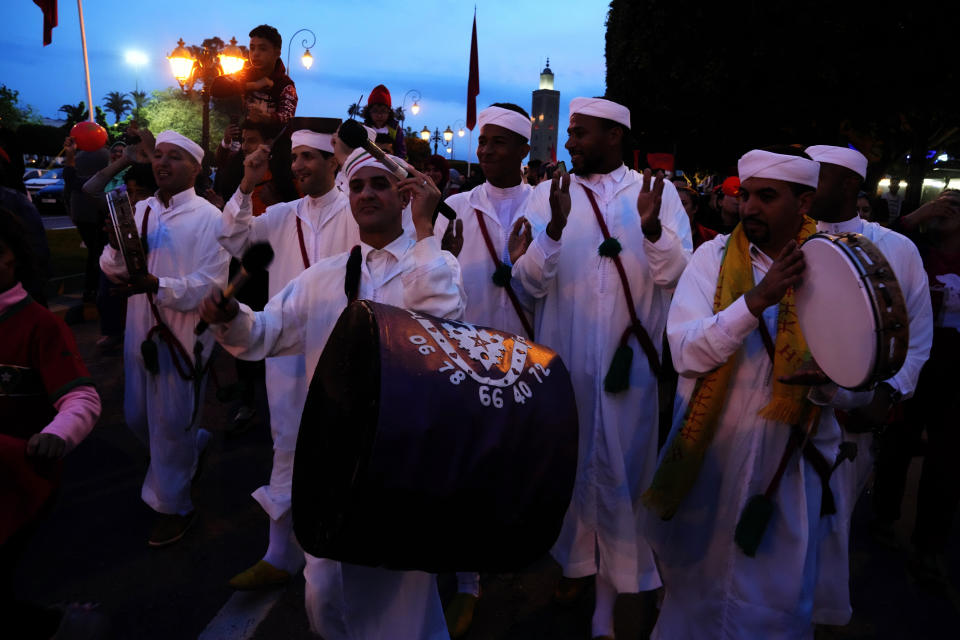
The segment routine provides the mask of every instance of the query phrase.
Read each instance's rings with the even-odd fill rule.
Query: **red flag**
[[[58,13],[57,0],[32,0],[43,12],[43,46],[49,45],[52,41],[52,31],[54,27],[58,26]]]
[[[469,70],[466,125],[468,129],[473,130],[475,126],[477,113],[476,106],[476,98],[479,93],[479,81],[478,58],[476,21],[476,11],[473,22]]]

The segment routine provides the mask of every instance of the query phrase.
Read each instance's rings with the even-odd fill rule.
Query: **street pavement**
[[[147,464],[147,452],[125,427],[122,412],[123,369],[121,353],[101,354],[96,350],[97,322],[73,326],[79,347],[101,394],[104,411],[97,429],[66,459],[63,486],[55,505],[35,536],[17,576],[21,597],[44,603],[97,602],[113,630],[107,638],[144,640],[311,639],[303,606],[303,579],[299,576],[285,587],[257,594],[235,594],[226,584],[230,577],[259,559],[266,545],[267,519],[249,494],[268,479],[271,455],[270,431],[262,420],[244,434],[229,436],[223,431],[234,405],[216,400],[214,385],[208,385],[203,425],[215,433],[204,471],[194,490],[199,519],[181,542],[165,549],[151,549],[145,544],[153,517],[138,495]],[[855,519],[852,545],[851,578],[854,618],[846,628],[817,630],[819,639],[956,637],[956,624],[960,617],[960,553],[954,544],[948,559],[953,581],[947,589],[926,589],[912,580],[906,568],[909,528],[905,521],[897,528],[898,548],[881,547],[868,534],[868,500],[861,500]],[[592,590],[570,608],[561,608],[550,600],[560,569],[546,557],[515,574],[482,576],[483,593],[468,640],[569,640],[589,638]],[[645,638],[654,617],[649,596],[620,596],[617,605],[617,638]],[[235,381],[232,360],[221,352],[214,367],[221,385]],[[440,576],[441,594],[447,598],[455,586],[452,576]],[[912,517],[916,468],[905,507],[905,520]],[[266,415],[263,388],[258,391],[259,416]]]

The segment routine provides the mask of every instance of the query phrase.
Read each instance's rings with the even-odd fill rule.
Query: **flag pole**
[[[92,99],[92,93],[91,89],[90,76],[85,29],[82,4],[82,0],[77,0],[82,45],[85,73],[88,104],[89,122],[95,122],[94,114],[95,110]]]
[[[470,159],[472,156],[472,130],[469,130],[468,146],[467,167],[466,177],[469,179],[471,175],[471,163]]]

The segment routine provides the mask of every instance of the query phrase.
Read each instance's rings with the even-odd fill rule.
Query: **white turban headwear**
[[[859,152],[853,149],[842,147],[827,145],[815,145],[806,148],[805,151],[812,159],[818,162],[838,165],[846,168],[858,174],[865,179],[867,170],[868,162],[867,158]]]
[[[611,120],[623,125],[630,130],[631,124],[630,112],[628,108],[612,101],[600,98],[594,98],[578,97],[570,101],[570,113],[571,117],[575,114],[581,114]]]
[[[801,184],[816,188],[818,184],[819,174],[819,163],[803,157],[775,153],[762,150],[751,150],[739,159],[738,166],[738,172],[741,183],[752,177],[772,179]]]
[[[529,141],[531,136],[531,121],[526,117],[519,113],[509,109],[495,106],[491,106],[481,111],[478,115],[478,120],[481,131],[485,125],[493,125],[501,127],[516,133]]]
[[[291,136],[291,149],[300,146],[305,146],[322,151],[330,153],[334,152],[332,134],[324,133],[320,133],[307,129],[302,129],[294,132]]]
[[[348,182],[360,169],[367,167],[372,167],[383,171],[394,177],[394,173],[389,168],[377,160],[370,154],[362,148],[358,148],[351,153],[344,162],[342,169]],[[386,157],[392,160],[401,167],[406,169],[410,166],[403,160],[395,156],[389,154],[385,154]]]
[[[204,155],[204,151],[202,147],[193,141],[177,132],[172,130],[165,130],[158,134],[155,139],[156,144],[165,143],[172,144],[179,147],[187,152],[196,160],[198,164],[202,164]]]

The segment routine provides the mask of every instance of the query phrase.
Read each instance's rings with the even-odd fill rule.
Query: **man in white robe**
[[[157,548],[178,541],[193,521],[194,511],[190,491],[200,452],[206,447],[211,434],[198,426],[206,377],[198,384],[180,373],[194,374],[194,345],[201,344],[204,363],[210,358],[214,339],[208,334],[196,338],[193,331],[200,319],[196,308],[211,289],[225,286],[230,256],[216,242],[220,211],[194,192],[194,182],[199,173],[203,152],[199,145],[171,130],[157,135],[151,163],[158,188],[157,194],[136,204],[134,218],[147,250],[147,275],[131,280],[123,256],[114,246],[106,246],[99,261],[103,272],[114,282],[128,282],[129,299],[124,342],[124,413],[127,424],[149,448],[150,462],[140,496],[158,514],[148,542]],[[141,344],[150,343],[146,350],[156,352],[156,373],[149,372]],[[148,333],[158,325],[151,303],[170,332]],[[180,363],[179,370],[172,358]]]
[[[576,396],[580,428],[578,471],[571,503],[553,553],[568,580],[597,574],[597,600],[593,620],[593,637],[613,636],[613,606],[617,594],[653,590],[661,585],[650,549],[638,530],[639,494],[648,485],[656,463],[658,409],[656,368],[671,293],[693,250],[689,222],[674,186],[658,177],[652,189],[649,169],[642,176],[622,164],[622,146],[630,128],[629,109],[608,100],[576,97],[571,103],[567,148],[576,176],[559,178],[536,187],[523,212],[536,231],[533,243],[513,267],[513,276],[536,301],[536,340],[556,350],[567,364]],[[583,581],[562,580],[556,595],[559,601],[571,601],[582,590]],[[631,326],[634,312],[647,338],[647,350]],[[622,265],[633,309],[629,308],[614,256]],[[622,359],[628,347],[632,352],[632,361]],[[613,241],[605,239],[604,228]]]
[[[439,317],[461,319],[465,302],[457,259],[442,250],[433,232],[433,214],[441,194],[421,173],[411,170],[413,177],[398,181],[387,168],[368,155],[358,155],[345,168],[352,212],[359,227],[360,245],[350,252],[327,258],[310,267],[273,297],[261,313],[233,302],[221,310],[214,295],[203,302],[203,318],[218,325],[214,332],[223,346],[238,358],[253,359],[301,353],[305,355],[306,379],[311,380],[324,345],[348,300],[343,287],[349,255],[360,254],[358,297],[408,308]],[[397,571],[353,565],[306,555],[306,606],[312,629],[328,640],[384,640],[392,638],[435,640],[449,638],[434,576],[420,571]],[[411,196],[415,236],[402,231],[402,212],[406,199]]]
[[[651,490],[644,497],[649,507],[643,526],[655,551],[666,594],[652,638],[812,638],[814,600],[835,570],[846,576],[848,530],[839,515],[822,515],[823,481],[806,457],[795,451],[786,458],[785,471],[771,497],[775,507],[753,556],[748,556],[734,536],[750,498],[767,492],[792,434],[789,423],[759,415],[776,402],[773,351],[792,363],[788,339],[797,329],[794,312],[784,330],[783,343],[777,342],[780,302],[791,288],[800,285],[805,264],[796,240],[803,230],[812,234],[814,223],[805,218],[819,177],[818,163],[782,150],[778,153],[755,149],[740,159],[741,224],[733,233],[745,232],[753,286],[720,311],[714,310],[722,264],[728,273],[731,235],[722,235],[699,246],[676,288],[667,323],[667,334],[679,378],[674,423]],[[701,463],[684,478],[688,484],[677,505],[651,501],[651,495],[667,476],[668,464],[684,458],[672,455],[676,444],[698,437],[700,424],[691,419],[709,412],[709,396],[697,395],[698,379],[708,384],[714,374],[730,364],[734,365],[725,389],[710,389],[722,397]],[[832,409],[823,407],[807,441],[831,464],[836,458],[842,434]],[[835,602],[819,607],[819,621],[843,625],[851,616],[847,602]],[[839,398],[835,385],[813,387],[808,397],[819,405]],[[826,488],[838,488],[834,477]],[[771,337],[767,347],[762,329]]]
[[[272,205],[261,216],[253,217],[251,194],[268,170],[269,148],[264,145],[245,159],[243,178],[237,191],[224,207],[218,241],[231,254],[239,259],[253,243],[269,242],[274,251],[274,259],[268,268],[268,296],[273,297],[302,272],[322,259],[347,251],[359,241],[357,225],[350,210],[349,197],[334,186],[338,163],[334,155],[333,135],[339,123],[337,119],[315,119],[314,129],[299,129],[291,135],[292,172],[304,197],[294,201]],[[310,381],[306,376],[303,354],[267,358],[265,376],[274,450],[273,464],[269,484],[259,488],[252,494],[270,518],[269,539],[266,553],[262,559],[230,580],[231,587],[247,590],[267,587],[287,581],[304,564],[303,554],[293,535],[292,517],[290,512],[293,461],[302,410]]]
[[[861,233],[876,246],[888,261],[898,281],[906,303],[909,322],[909,344],[903,367],[891,378],[882,382],[872,391],[842,393],[863,395],[870,401],[867,405],[849,414],[846,426],[856,432],[846,432],[845,438],[857,444],[857,456],[853,464],[844,464],[837,469],[838,499],[838,512],[848,529],[855,505],[867,482],[874,463],[872,428],[878,428],[884,424],[891,409],[900,401],[913,395],[923,366],[929,356],[933,335],[933,321],[927,274],[918,250],[912,241],[901,234],[859,217],[856,206],[858,194],[865,178],[868,164],[866,157],[853,149],[824,145],[807,147],[806,153],[820,164],[819,184],[810,209],[810,216],[817,221],[817,231],[834,234],[845,233]],[[832,572],[837,579],[832,588],[822,595],[823,600],[834,603],[849,598],[848,576],[841,572]],[[846,568],[849,564],[844,562],[840,568]]]
[[[440,216],[435,225],[436,235],[456,244],[452,252],[456,255],[462,272],[467,299],[465,319],[475,325],[492,327],[532,339],[532,301],[510,277],[510,267],[530,243],[530,224],[521,216],[524,206],[534,189],[522,181],[522,161],[528,154],[531,125],[528,113],[514,104],[498,103],[478,113],[479,132],[477,156],[486,181],[470,191],[450,196],[445,202],[458,214],[455,224]],[[479,575],[475,573],[457,573],[458,591],[447,607],[446,614],[451,637],[455,638],[465,635],[469,629],[480,590]]]

